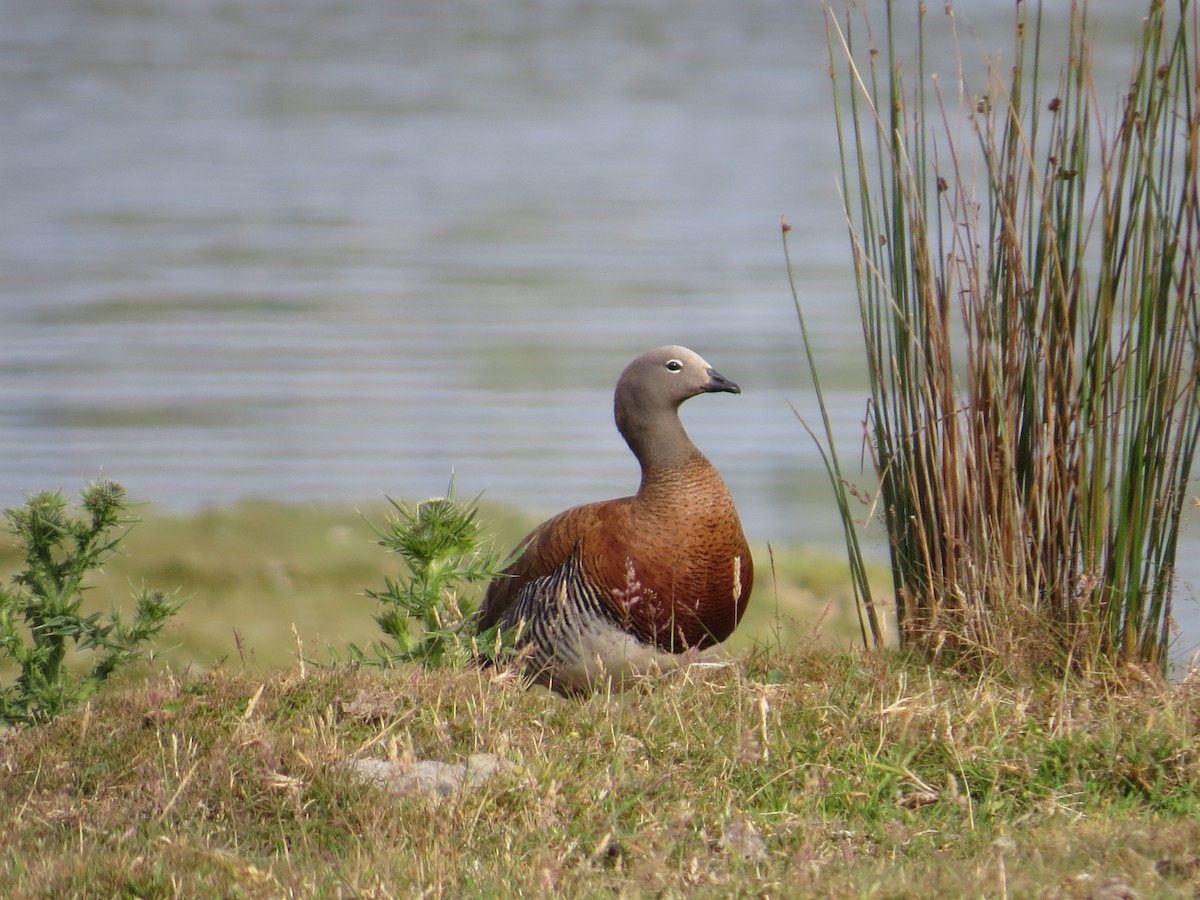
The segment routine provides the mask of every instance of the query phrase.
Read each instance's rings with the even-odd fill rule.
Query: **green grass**
[[[625,895],[1018,896],[1090,896],[1110,878],[1148,897],[1200,890],[1200,684],[1167,685],[1130,668],[1119,681],[1024,682],[940,672],[896,651],[852,651],[857,628],[844,565],[792,551],[758,555],[760,586],[728,667],[687,671],[624,697],[569,701],[490,671],[360,670],[320,665],[327,645],[378,637],[374,604],[360,593],[394,563],[353,509],[249,503],[186,518],[147,514],[93,593],[97,606],[128,595],[129,580],[192,594],[176,621],[167,662],[108,686],[85,707],[45,725],[0,735],[0,894],[8,896],[570,896]],[[515,766],[513,773],[449,798],[397,797],[351,778],[341,762],[353,755],[460,762],[473,752],[497,753]],[[479,516],[498,530],[505,551],[530,523],[509,511],[485,507]],[[0,544],[0,572],[12,569],[13,553]],[[309,662],[298,664],[293,622]]]
[[[86,708],[43,727],[8,734],[2,745],[0,888],[6,895],[72,896],[538,896],[659,895],[984,896],[1091,896],[1111,878],[1144,896],[1194,893],[1200,886],[1196,846],[1200,838],[1200,696],[1195,685],[1169,687],[1149,682],[1109,693],[1092,684],[1030,687],[941,675],[891,651],[873,654],[811,649],[751,657],[732,667],[673,675],[652,690],[579,703],[481,671],[297,669],[258,675],[224,670],[193,678],[160,679],[133,691],[107,691]],[[512,773],[440,801],[424,796],[395,797],[352,779],[340,762],[353,755],[458,761],[477,751],[498,753],[515,766]]]

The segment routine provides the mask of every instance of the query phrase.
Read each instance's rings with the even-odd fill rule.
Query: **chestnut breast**
[[[682,471],[664,474],[664,480],[648,479],[639,495],[580,507],[552,519],[539,529],[526,554],[541,560],[548,574],[579,544],[582,575],[611,599],[613,612],[634,636],[667,652],[706,648],[727,638],[741,619],[753,584],[753,563],[732,501],[716,470],[701,456]]]

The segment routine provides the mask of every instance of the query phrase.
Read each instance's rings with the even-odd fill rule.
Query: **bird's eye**
[[[677,359],[671,359],[666,364],[667,371],[678,372],[683,369],[683,365],[681,361]]]

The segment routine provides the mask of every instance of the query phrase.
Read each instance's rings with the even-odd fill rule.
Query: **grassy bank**
[[[371,602],[361,594],[391,563],[354,510],[253,503],[181,518],[148,514],[91,598],[100,607],[128,595],[129,582],[182,591],[191,598],[173,625],[166,662],[130,675],[70,716],[0,737],[0,892],[7,896],[590,896],[598,894],[896,896],[961,895],[1168,896],[1200,890],[1200,750],[1200,693],[1191,681],[1169,686],[1131,669],[1110,680],[1021,683],[937,672],[893,651],[850,651],[857,628],[842,566],[794,552],[759,556],[760,586],[730,667],[693,670],[626,697],[567,700],[487,672],[359,671],[320,665],[327,647],[377,637]],[[349,758],[459,763],[478,752],[497,754],[510,768],[479,787],[443,796],[397,795],[351,775]],[[487,509],[504,548],[529,524],[509,511]],[[310,663],[295,658],[298,633]]]
[[[87,708],[48,725],[7,735],[2,743],[0,891],[9,896],[594,896],[598,895],[1043,896],[1191,896],[1200,886],[1200,754],[1196,743],[1200,698],[1196,687],[1135,680],[1110,693],[1093,683],[1028,687],[942,675],[888,651],[875,655],[811,648],[806,651],[754,656],[737,665],[673,676],[647,693],[574,702],[481,672],[359,671],[293,668],[259,675],[223,670],[196,678],[163,678],[135,691],[106,691]],[[473,790],[399,797],[352,777],[343,762],[351,756],[458,762],[479,751],[501,755],[512,768]]]
[[[364,646],[382,635],[372,617],[377,605],[363,591],[383,587],[383,574],[399,574],[399,560],[379,547],[368,520],[383,522],[388,505],[381,501],[376,507],[362,508],[251,502],[185,516],[163,515],[150,507],[137,510],[141,519],[123,544],[122,550],[93,581],[86,600],[91,609],[106,609],[114,603],[128,606],[132,586],[179,593],[186,601],[157,644],[165,650],[162,659],[175,670],[205,671],[219,665],[261,672],[295,664],[298,638],[307,657],[329,660],[329,648],[343,650],[350,641]],[[767,547],[754,548],[759,575],[747,618],[731,645],[740,650],[759,644],[790,645],[811,641],[815,635],[844,647],[853,640],[854,628],[843,562],[792,547],[775,554],[774,569]],[[529,516],[505,507],[485,505],[479,514],[501,553],[507,553],[536,521]],[[0,533],[0,575],[6,578],[17,569],[17,557],[10,535]]]

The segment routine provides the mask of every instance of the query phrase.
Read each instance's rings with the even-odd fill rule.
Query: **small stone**
[[[479,753],[471,755],[466,763],[450,763],[433,760],[420,760],[410,765],[370,758],[348,760],[347,765],[359,779],[379,784],[397,795],[421,793],[444,797],[464,788],[478,788],[494,776],[514,771],[513,765],[496,754]]]
[[[897,802],[898,806],[905,809],[918,809],[937,802],[940,798],[940,794],[936,789],[928,788],[922,788],[909,791],[901,795]]]
[[[352,699],[339,701],[338,708],[341,715],[352,720],[365,723],[388,721],[396,715],[397,699],[393,693],[380,689],[360,689]]]
[[[757,863],[764,862],[767,858],[767,848],[765,842],[753,825],[744,819],[735,819],[726,824],[719,844],[732,854],[739,856],[750,862]]]
[[[487,753],[473,753],[468,758],[465,769],[464,785],[473,788],[478,787],[494,776],[505,774],[512,774],[515,770],[515,766],[497,754]]]
[[[1165,878],[1180,878],[1189,877],[1200,868],[1200,857],[1193,854],[1180,858],[1161,858],[1156,863],[1156,871],[1159,876]]]
[[[1089,896],[1093,900],[1138,900],[1138,895],[1132,887],[1115,877],[1110,877],[1096,886]]]

